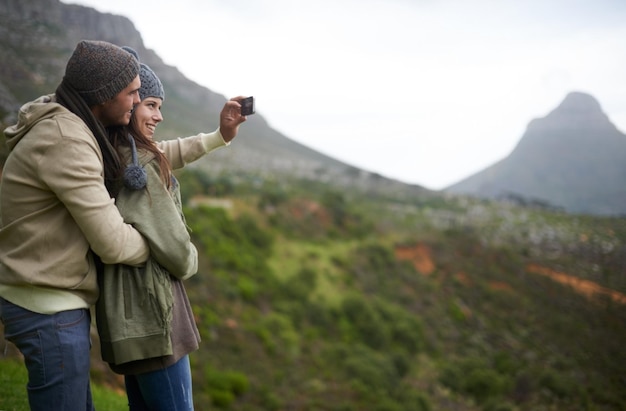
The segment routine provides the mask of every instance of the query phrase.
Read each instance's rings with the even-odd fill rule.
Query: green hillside
[[[211,176],[193,169],[179,174],[187,204],[185,212],[201,257],[199,273],[186,283],[203,340],[200,350],[192,355],[196,410],[399,410],[530,410],[623,410],[626,406],[624,343],[626,339],[626,279],[624,272],[626,225],[619,219],[583,217],[458,198],[418,197],[400,200],[366,195],[356,190],[340,192],[318,183],[289,180],[261,182],[247,175]],[[96,337],[92,378],[97,385],[122,391],[121,381],[100,362]],[[25,393],[21,387],[9,397],[0,394],[0,409],[23,409]],[[14,386],[12,362],[3,359],[0,368]]]
[[[231,210],[204,208],[187,209],[198,246],[206,251],[202,273],[191,281],[191,290],[205,340],[202,350],[194,358],[199,399],[216,399],[214,372],[236,373],[247,381],[245,393],[230,390],[233,409],[414,410],[530,410],[547,409],[596,410],[624,409],[624,361],[626,284],[623,273],[624,221],[584,218],[485,203],[415,198],[400,205],[391,199],[365,197],[355,193],[333,192],[321,185],[280,183],[230,196],[234,204]],[[598,292],[588,296],[573,280],[596,285]],[[559,274],[573,281],[565,284]]]
[[[416,197],[401,203],[391,198],[376,198],[355,192],[337,192],[320,183],[295,181],[266,182],[259,189],[242,178],[228,185],[229,178],[200,179],[201,174],[181,174],[183,185],[197,188],[196,193],[219,193],[227,201],[214,208],[197,200],[185,211],[202,256],[200,273],[189,281],[189,289],[204,341],[201,350],[192,356],[198,409],[287,410],[620,410],[626,406],[623,344],[626,340],[626,279],[623,274],[626,227],[623,220],[580,217],[486,203]]]

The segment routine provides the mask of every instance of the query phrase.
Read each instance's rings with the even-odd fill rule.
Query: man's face
[[[132,113],[133,107],[140,102],[138,91],[141,85],[138,75],[128,86],[121,91],[112,99],[104,103],[91,108],[94,115],[105,127],[113,126],[126,125],[129,123]]]

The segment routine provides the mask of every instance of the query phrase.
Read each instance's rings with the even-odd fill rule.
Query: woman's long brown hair
[[[138,151],[145,150],[151,152],[154,156],[159,165],[161,179],[164,185],[169,189],[171,185],[171,166],[168,160],[162,152],[158,148],[154,140],[143,135],[140,131],[135,116],[133,115],[128,126],[121,127],[117,128],[110,133],[111,143],[119,151],[120,146],[130,147],[130,144],[127,136],[130,134],[134,139]]]

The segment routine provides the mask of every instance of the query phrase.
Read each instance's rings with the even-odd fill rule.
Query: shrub
[[[439,381],[456,392],[472,396],[479,403],[485,403],[487,400],[500,397],[510,388],[510,381],[508,377],[502,375],[492,368],[483,360],[473,358],[469,358],[459,362],[445,366],[440,375]]]
[[[478,403],[484,403],[490,398],[499,396],[504,393],[507,387],[506,379],[492,369],[483,368],[472,370],[463,381],[463,391],[475,398]]]
[[[238,293],[244,300],[249,301],[253,301],[257,296],[259,288],[257,284],[253,279],[246,277],[239,277],[237,280],[237,287]]]
[[[262,340],[267,351],[273,354],[280,353],[287,356],[287,358],[296,358],[300,353],[300,336],[295,329],[289,317],[279,313],[270,313],[261,319],[253,329]]]
[[[341,364],[346,375],[351,380],[364,388],[365,392],[375,395],[387,396],[396,386],[400,378],[393,363],[393,359],[385,355],[359,344],[355,344],[350,349]]]
[[[515,408],[510,404],[506,402],[502,402],[497,400],[491,400],[487,402],[483,408],[483,411],[515,411]]]
[[[551,391],[555,395],[559,398],[563,399],[573,394],[576,389],[575,383],[569,378],[565,375],[559,374],[552,370],[545,370],[541,375],[539,379],[539,385]]]
[[[233,371],[219,371],[210,366],[204,369],[204,374],[206,382],[207,390],[213,404],[221,408],[228,408],[234,402],[236,398],[241,396],[248,390],[249,384],[248,379],[244,374]]]
[[[238,372],[230,371],[226,373],[227,380],[229,381],[229,385],[230,389],[236,396],[240,396],[247,392],[249,387],[249,381],[246,375]]]
[[[508,353],[504,352],[497,352],[494,357],[494,366],[497,371],[502,374],[506,374],[511,375],[515,374],[520,367],[520,361]]]
[[[282,405],[281,401],[278,396],[267,388],[263,388],[260,393],[262,409],[269,411],[276,411],[281,409]]]
[[[426,394],[418,391],[411,387],[407,387],[399,396],[399,401],[403,406],[403,411],[432,411],[432,406],[430,401]]]
[[[209,388],[208,390],[212,403],[216,406],[220,408],[227,408],[234,402],[235,396],[230,392],[226,391],[212,388]]]
[[[389,323],[383,321],[378,311],[362,297],[357,295],[352,295],[345,298],[342,304],[342,308],[344,315],[350,326],[356,330],[358,336],[363,343],[373,348],[383,348],[389,344],[391,336]]]
[[[283,291],[283,294],[292,299],[303,302],[307,300],[309,296],[315,289],[317,285],[317,276],[316,272],[309,268],[302,268],[297,274],[289,278],[284,282],[282,287]]]
[[[273,243],[273,237],[267,232],[261,229],[251,217],[243,216],[236,220],[231,219],[224,209],[205,207],[186,210],[187,222],[192,229],[194,240],[203,246],[206,254],[210,257],[208,263],[215,274],[229,281],[233,280],[236,285],[229,286],[232,291],[242,292],[245,298],[253,298],[261,287],[266,288],[274,279],[270,269],[266,261]],[[237,284],[237,279],[247,277],[254,280],[258,289],[253,284],[244,282]],[[224,285],[224,289],[229,289],[228,285]]]

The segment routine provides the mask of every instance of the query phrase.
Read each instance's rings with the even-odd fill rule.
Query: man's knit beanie
[[[141,82],[141,86],[139,92],[140,99],[143,100],[148,97],[157,97],[164,101],[164,88],[159,78],[150,67],[143,63],[140,63],[140,70],[139,74]],[[127,46],[122,47],[122,48],[132,54],[139,61],[138,53],[133,49]]]
[[[86,102],[88,106],[94,106],[113,99],[116,95],[130,84],[139,73],[139,62],[130,53],[115,45],[102,41],[90,41],[84,40],[79,42],[68,62],[64,78]]]

